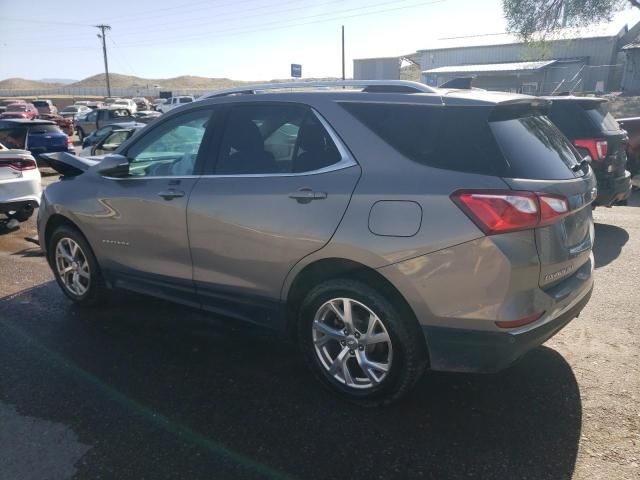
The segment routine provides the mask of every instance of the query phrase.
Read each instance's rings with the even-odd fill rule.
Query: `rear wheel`
[[[377,291],[358,281],[346,279],[328,281],[313,289],[304,300],[299,319],[299,340],[305,360],[323,383],[350,400],[363,405],[374,406],[391,403],[405,394],[419,379],[426,364],[426,354],[423,341],[413,319],[402,315],[401,311]]]
[[[48,250],[48,258],[57,282],[64,294],[76,303],[82,306],[91,306],[102,303],[107,298],[108,292],[95,257],[88,243],[80,232],[68,226],[61,226],[56,229],[52,235]]]

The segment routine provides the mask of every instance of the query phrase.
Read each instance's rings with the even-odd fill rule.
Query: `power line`
[[[45,20],[22,19],[16,18],[0,17],[0,20],[15,22],[31,23],[44,24],[59,25],[72,26],[89,27],[93,27],[92,25],[76,23],[68,22],[57,22]]]
[[[338,20],[366,16],[434,4],[446,2],[448,0],[433,0],[409,5],[379,10],[369,12],[355,13],[351,15],[339,15],[334,17],[299,23],[287,24],[265,28],[246,29],[249,27],[239,27],[240,29],[219,30],[214,34],[201,34],[181,37],[177,37],[170,39],[165,36],[163,40],[152,40],[139,42],[134,44],[122,45],[125,48],[172,43],[181,43],[197,39],[216,38],[223,36],[229,36],[242,34],[276,30],[286,28],[301,26]],[[334,14],[336,12],[307,16],[299,17],[295,19],[290,19],[286,21],[281,21],[262,23],[262,25],[271,25],[279,23],[314,18],[321,16]],[[371,8],[378,6],[399,3],[396,1],[383,2],[366,7],[344,10],[337,13],[344,13],[361,10],[364,8]]]
[[[242,20],[258,16],[262,17],[274,15],[295,10],[299,10],[304,8],[308,8],[307,6],[297,7],[278,10],[272,10],[250,15],[246,14],[267,8],[271,8],[286,5],[293,3],[299,3],[299,0],[287,0],[285,1],[264,6],[220,13],[216,13],[215,20],[225,17],[233,16],[241,16]],[[147,27],[151,28],[137,28],[133,31],[128,33],[128,35],[145,35],[160,30],[164,31],[167,29],[159,29],[156,27],[171,26],[171,30],[175,31],[176,23],[186,23],[186,25],[179,25],[177,28],[191,28],[204,25],[211,26],[212,22],[210,21],[191,23],[194,19],[185,19],[162,23],[155,23]],[[343,3],[345,0],[332,0],[327,2],[315,3],[314,7],[337,3]],[[228,21],[227,17],[224,22]]]
[[[179,9],[184,10],[185,7],[202,4],[207,4],[208,7],[213,6],[211,0],[203,0],[199,1],[185,4],[181,4],[176,6],[170,7],[154,8],[153,12],[165,11]],[[146,17],[145,12],[141,12],[137,13],[130,13],[126,16],[112,17],[111,20],[113,24],[113,20],[127,19],[129,21],[138,22],[140,21],[139,16],[144,16],[145,19],[150,18],[157,18],[159,15],[147,16]],[[246,3],[241,1],[242,2],[236,2],[234,3]],[[232,2],[228,4],[233,4],[234,2]],[[253,0],[246,0],[251,1]]]
[[[115,47],[122,56],[122,58],[129,70],[134,76],[141,77],[136,72],[131,65],[131,64],[126,57],[122,49],[120,49],[119,45],[117,45],[113,37],[113,35],[112,34],[109,38],[114,47]]]

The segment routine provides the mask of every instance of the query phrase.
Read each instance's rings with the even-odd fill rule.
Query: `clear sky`
[[[340,26],[345,24],[347,77],[351,75],[353,58],[401,55],[427,47],[432,40],[444,37],[503,32],[505,27],[500,0],[315,0],[99,0],[21,0],[0,0],[0,79],[11,77],[80,79],[103,71],[101,44],[93,24],[106,23],[113,26],[107,37],[111,71],[149,78],[163,78],[186,75],[253,80],[289,77],[290,63],[302,63],[304,77],[340,76],[341,72],[340,49]],[[640,19],[640,11],[627,10],[616,16],[617,22],[633,24]]]

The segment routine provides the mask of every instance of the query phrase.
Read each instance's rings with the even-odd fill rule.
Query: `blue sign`
[[[291,64],[291,77],[297,78],[301,78],[302,74],[302,66],[299,64]]]

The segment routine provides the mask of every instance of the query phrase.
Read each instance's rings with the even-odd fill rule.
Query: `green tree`
[[[528,40],[534,32],[548,33],[564,26],[582,26],[611,20],[613,14],[626,7],[640,8],[640,0],[503,0],[503,9],[507,23],[508,30],[518,34]]]

